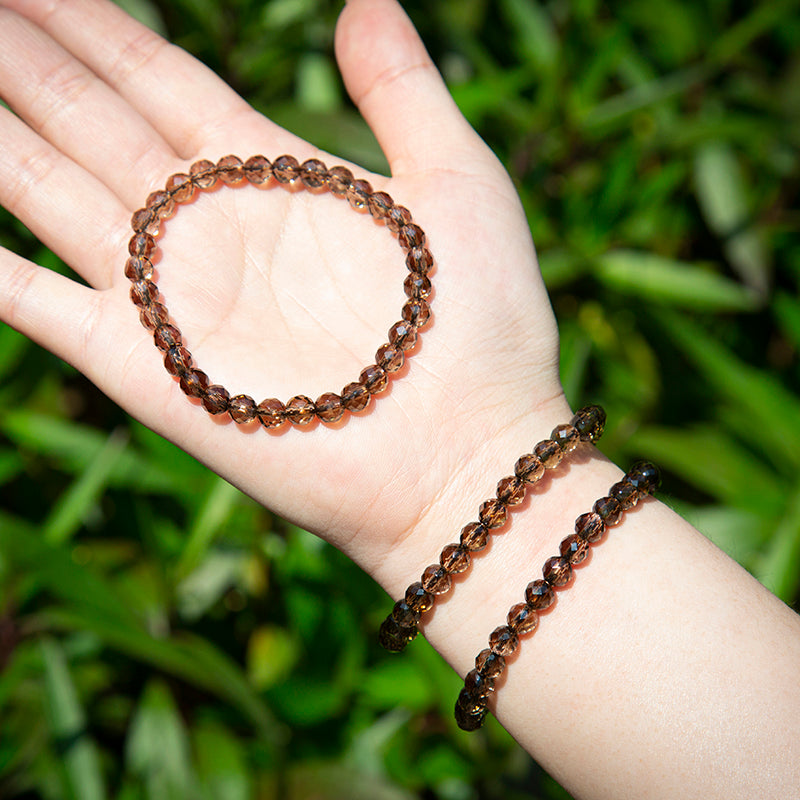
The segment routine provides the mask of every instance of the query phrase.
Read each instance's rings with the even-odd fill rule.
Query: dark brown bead
[[[380,220],[385,219],[394,204],[391,196],[384,192],[376,192],[371,194],[368,200],[368,208],[372,216],[376,219]]]
[[[190,168],[189,173],[191,179],[195,186],[202,190],[209,190],[216,186],[218,179],[216,169],[216,165],[208,159],[202,159],[193,163]]]
[[[300,176],[303,183],[307,188],[316,189],[325,186],[328,175],[328,171],[326,166],[321,160],[312,158],[307,160],[302,163]]]
[[[499,499],[493,498],[482,503],[479,509],[479,518],[481,523],[492,529],[498,528],[505,524],[507,517],[507,508]]]
[[[287,418],[294,424],[300,426],[308,425],[314,419],[315,413],[315,407],[313,401],[305,395],[298,395],[291,398],[286,404],[285,413]]]
[[[388,378],[384,369],[377,365],[370,365],[362,370],[359,377],[359,381],[366,387],[370,394],[377,394],[384,390],[387,386],[388,382]]]
[[[425,234],[421,227],[413,223],[402,227],[398,232],[398,241],[403,249],[408,250],[415,248],[422,248],[425,243]]]
[[[250,184],[258,186],[267,183],[272,176],[272,166],[269,160],[262,155],[254,155],[247,160],[244,164],[244,174],[246,179]]]
[[[385,372],[390,373],[400,370],[404,366],[405,356],[403,350],[395,345],[387,343],[381,346],[376,353],[376,362]]]
[[[579,410],[574,416],[570,422],[578,431],[581,441],[593,442],[600,438],[603,432],[606,419],[605,411],[600,406],[588,406]]]
[[[148,307],[143,307],[140,312],[140,320],[142,325],[149,330],[153,330],[159,326],[169,321],[169,313],[166,307],[161,302],[154,302]]]
[[[567,424],[561,424],[555,427],[551,434],[551,440],[556,441],[564,453],[568,453],[575,449],[580,441],[580,436],[578,430],[573,425]]]
[[[518,505],[524,500],[526,489],[524,481],[516,476],[510,476],[502,479],[498,482],[496,492],[497,497],[505,506],[514,506]]]
[[[148,195],[145,206],[150,208],[163,220],[171,218],[175,213],[177,209],[176,205],[174,201],[167,192],[159,190]]]
[[[317,415],[323,422],[330,423],[334,423],[340,420],[344,413],[344,407],[340,396],[331,392],[327,392],[320,396],[315,402],[315,410]]]
[[[661,477],[659,468],[650,462],[637,462],[629,471],[622,480],[629,483],[644,493],[651,494],[657,490],[660,485]]]
[[[245,424],[250,422],[255,419],[257,412],[257,405],[253,398],[245,394],[240,394],[230,398],[228,412],[233,421],[239,424]]]
[[[182,173],[177,173],[172,175],[167,179],[165,188],[167,192],[176,203],[185,203],[191,200],[195,192],[195,185],[193,184],[189,175]]]
[[[133,237],[130,239],[128,249],[131,256],[151,258],[152,254],[156,249],[155,239],[150,235],[146,233],[135,233]]]
[[[601,539],[605,531],[605,524],[600,516],[594,512],[587,512],[578,517],[575,524],[575,532],[589,543],[595,543]]]
[[[183,376],[192,368],[192,357],[188,350],[181,346],[175,346],[166,351],[164,358],[164,363],[168,372],[173,375]]]
[[[432,285],[430,280],[426,275],[415,272],[410,272],[404,280],[404,291],[407,296],[414,299],[426,299],[430,296],[432,289]]]
[[[430,307],[426,301],[421,299],[410,299],[404,305],[402,311],[402,318],[416,328],[423,328],[428,322],[431,315]]]
[[[525,594],[527,603],[532,609],[539,611],[549,608],[555,602],[555,594],[551,585],[544,580],[538,579],[528,584]]]
[[[473,694],[464,686],[460,692],[456,705],[456,711],[460,711],[465,714],[472,716],[479,715],[486,712],[486,703],[485,698],[478,694]]]
[[[144,256],[140,257],[131,256],[126,262],[124,273],[127,278],[132,281],[147,280],[151,280],[154,273],[154,269],[150,260]]]
[[[417,339],[417,332],[415,327],[410,323],[402,319],[390,328],[389,333],[389,337],[390,343],[394,344],[405,351],[411,350],[416,345]]]
[[[547,469],[552,469],[558,466],[563,456],[563,452],[559,444],[551,439],[540,441],[534,448],[533,453]]]
[[[222,386],[218,385],[209,385],[206,389],[201,399],[204,407],[206,411],[213,415],[217,415],[226,412],[228,409],[230,399],[228,391]]]
[[[560,545],[560,550],[561,556],[569,560],[570,564],[577,565],[584,561],[588,556],[590,547],[588,542],[581,536],[577,533],[573,533],[563,539]]]
[[[219,159],[217,163],[217,172],[220,180],[227,185],[238,185],[245,181],[245,173],[243,164],[240,158],[234,155],[228,155]]]
[[[442,551],[440,555],[440,564],[449,574],[457,574],[465,572],[468,568],[470,564],[470,555],[467,548],[462,544],[448,544]]]
[[[427,591],[435,595],[445,594],[451,588],[452,580],[450,575],[439,563],[428,566],[423,573],[420,582],[423,588]]]
[[[344,387],[341,393],[342,403],[347,410],[351,412],[358,412],[363,410],[368,406],[371,396],[369,391],[363,383],[357,382],[353,382]]]
[[[389,211],[386,217],[386,223],[388,228],[394,233],[399,233],[400,229],[411,223],[412,219],[410,211],[405,207],[398,205],[394,205]]]
[[[367,208],[369,198],[372,192],[372,188],[368,181],[358,179],[353,181],[347,190],[345,196],[352,208],[359,210],[363,210]]]
[[[488,648],[481,651],[475,659],[475,668],[483,675],[490,678],[497,678],[504,670],[506,665],[504,656],[495,653]]]
[[[134,304],[139,307],[148,307],[158,300],[159,294],[158,287],[151,281],[142,280],[131,283],[130,292],[130,297]]]
[[[533,454],[527,454],[520,457],[515,465],[515,475],[527,483],[532,484],[539,480],[545,474],[545,468],[541,461]]]
[[[404,600],[399,600],[394,605],[392,613],[392,618],[397,622],[400,627],[405,627],[409,628],[416,625],[419,621],[420,617],[420,611],[412,607]]]
[[[617,500],[623,510],[626,511],[636,506],[640,499],[641,495],[640,491],[634,485],[623,480],[613,485],[609,491],[609,495]]]
[[[473,669],[465,676],[464,687],[472,696],[485,697],[489,694],[494,691],[494,679],[483,674],[476,669]]]
[[[334,166],[328,171],[327,182],[329,188],[332,193],[337,196],[344,196],[354,179],[352,173],[348,168],[341,166]]]
[[[539,619],[537,611],[532,607],[525,603],[520,603],[512,607],[509,611],[507,617],[507,625],[519,635],[525,635],[531,633],[537,628]]]
[[[379,632],[379,642],[385,649],[391,652],[401,652],[407,645],[417,634],[417,627],[412,627],[408,628],[399,626],[397,622],[390,616],[384,620]]]
[[[134,231],[141,232],[145,232],[154,236],[158,234],[161,220],[155,210],[148,208],[141,208],[132,214],[131,225]]]
[[[517,633],[508,626],[500,626],[493,631],[489,639],[489,646],[492,652],[505,657],[512,655],[518,647],[519,643],[519,639]]]
[[[286,410],[284,404],[279,400],[275,398],[267,398],[258,404],[257,409],[257,414],[260,424],[268,429],[278,427],[286,422]]]
[[[173,325],[167,323],[156,328],[154,332],[154,342],[157,348],[165,352],[172,347],[182,345],[182,336],[180,331]]]
[[[300,176],[301,170],[300,165],[296,158],[290,155],[282,155],[274,160],[272,166],[272,172],[277,181],[283,184],[293,184]]]
[[[411,248],[406,255],[406,265],[409,271],[425,275],[429,272],[433,265],[433,257],[431,253],[427,248],[421,246]]]
[[[180,378],[179,384],[181,389],[187,396],[198,398],[202,397],[205,393],[209,385],[209,378],[202,370],[192,369]]]
[[[561,556],[554,556],[547,560],[543,568],[543,577],[551,586],[558,587],[563,586],[568,583],[572,576],[572,567],[568,559]]]
[[[434,603],[434,595],[429,592],[422,586],[421,582],[415,582],[408,587],[405,594],[405,601],[410,607],[414,608],[422,614],[430,609]]]
[[[489,532],[488,527],[479,522],[471,522],[462,529],[460,537],[460,542],[469,550],[473,552],[479,551],[485,548],[488,542]]]
[[[604,497],[595,502],[593,509],[601,518],[606,526],[615,526],[621,519],[624,512],[618,501],[612,497]]]
[[[481,728],[488,710],[484,707],[478,713],[470,714],[464,710],[457,704],[455,708],[455,717],[458,727],[465,732],[473,732]]]

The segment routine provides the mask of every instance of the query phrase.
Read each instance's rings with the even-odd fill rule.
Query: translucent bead
[[[368,208],[373,218],[380,220],[385,219],[394,204],[391,196],[384,192],[376,192],[371,194],[368,200]]]
[[[162,219],[168,219],[175,215],[177,208],[174,201],[167,192],[159,190],[148,195],[145,205],[153,210]]]
[[[341,393],[342,403],[347,410],[351,412],[358,412],[363,410],[368,406],[371,396],[368,389],[361,382],[353,382],[344,387]]]
[[[407,296],[414,299],[426,299],[431,296],[432,286],[430,279],[426,275],[416,272],[410,272],[404,280],[404,291]]]
[[[192,369],[180,378],[179,384],[181,389],[187,396],[198,398],[202,397],[206,391],[209,385],[209,380],[207,375],[202,370]]]
[[[161,220],[155,210],[148,208],[141,208],[132,214],[131,223],[132,229],[137,232],[144,232],[157,237],[160,227]]]
[[[429,592],[423,587],[421,582],[415,582],[408,587],[405,594],[405,601],[410,607],[414,608],[422,614],[430,609],[434,603],[434,595]]]
[[[402,227],[398,232],[398,241],[403,249],[408,250],[415,248],[422,248],[425,243],[425,234],[421,227],[413,223],[411,223]]]
[[[131,256],[126,262],[124,273],[127,278],[132,281],[147,280],[151,280],[154,273],[154,269],[151,261],[147,258],[143,256],[139,257]]]
[[[498,528],[505,524],[507,517],[507,510],[505,505],[500,501],[495,498],[483,502],[479,509],[479,518],[482,524],[491,529]]]
[[[600,517],[607,526],[615,526],[621,519],[624,512],[618,501],[612,497],[604,497],[595,502],[593,509]]]
[[[386,223],[388,228],[394,233],[399,233],[401,228],[411,223],[412,219],[410,211],[405,207],[398,205],[394,205],[389,211],[386,217]]]
[[[327,183],[330,190],[335,196],[342,196],[346,194],[347,190],[354,180],[352,172],[348,168],[341,166],[335,166],[328,171]]]
[[[420,612],[412,607],[404,600],[400,600],[395,603],[392,613],[392,618],[397,622],[400,627],[410,627],[414,626],[419,622],[420,616]]]
[[[518,649],[519,641],[517,633],[508,626],[500,626],[493,631],[489,639],[489,646],[491,651],[504,657],[512,655]]]
[[[588,541],[578,534],[574,533],[564,538],[560,544],[560,550],[561,556],[567,559],[573,566],[582,563],[588,556],[590,547]]]
[[[220,180],[229,185],[237,185],[242,183],[245,179],[245,174],[243,164],[240,158],[234,155],[228,155],[219,159],[217,163],[217,172]]]
[[[217,385],[209,385],[202,396],[201,401],[206,411],[213,415],[217,415],[222,413],[227,412],[230,398],[228,392],[223,386]]]
[[[581,441],[587,441],[591,442],[599,439],[603,432],[606,419],[606,415],[603,409],[598,406],[588,406],[579,410],[574,416],[570,422],[578,431]]]
[[[539,480],[545,474],[545,468],[541,461],[533,454],[527,454],[520,457],[515,465],[515,475],[527,483],[532,484]]]
[[[444,594],[451,588],[452,580],[450,575],[439,563],[428,566],[423,573],[420,582],[423,588],[432,594],[437,595]]]
[[[494,691],[494,679],[483,674],[476,669],[473,669],[465,676],[464,687],[472,696],[485,697],[489,694]]]
[[[277,181],[283,184],[293,184],[300,176],[300,165],[296,158],[290,155],[282,155],[275,159],[272,166],[272,172]]]
[[[385,372],[390,373],[400,370],[404,366],[405,356],[403,350],[395,345],[387,343],[381,346],[376,353],[376,362]]]
[[[156,284],[150,281],[143,280],[132,283],[130,289],[130,297],[134,304],[140,308],[152,305],[159,298],[159,292]]]
[[[359,377],[359,381],[366,387],[370,394],[376,394],[381,392],[387,387],[388,379],[386,372],[379,365],[370,365],[362,370]]]
[[[193,198],[195,191],[195,185],[193,184],[189,175],[182,173],[177,173],[172,175],[167,179],[165,188],[167,192],[176,203],[185,203]]]
[[[551,440],[556,441],[564,453],[568,453],[575,449],[580,441],[580,436],[578,430],[573,425],[567,424],[559,424],[551,433]]]
[[[250,422],[255,419],[257,412],[257,408],[256,403],[253,398],[245,394],[240,394],[230,398],[228,412],[233,421],[239,424],[245,424]]]
[[[506,665],[504,656],[495,653],[488,648],[481,651],[475,659],[475,668],[482,674],[487,677],[494,678],[498,677],[504,670]]]
[[[612,486],[609,492],[610,496],[617,500],[623,510],[626,511],[636,506],[640,499],[641,495],[637,487],[623,480]]]
[[[173,325],[167,323],[156,328],[154,332],[154,342],[158,349],[166,352],[170,347],[182,345],[182,336],[180,331]]]
[[[460,710],[467,715],[474,716],[485,712],[486,708],[485,698],[480,695],[471,693],[466,687],[463,687],[457,700],[456,707],[457,712]]]
[[[482,708],[479,713],[471,714],[463,710],[457,703],[455,710],[455,717],[458,727],[465,732],[474,732],[482,727],[486,714],[488,713],[486,708]]]
[[[449,574],[457,574],[465,572],[468,568],[470,564],[470,555],[467,548],[462,544],[448,544],[442,551],[440,557],[440,564]]]
[[[659,468],[650,462],[637,462],[629,471],[623,479],[623,481],[630,483],[643,493],[651,494],[657,490],[660,485],[661,477]]]
[[[416,328],[423,328],[428,322],[431,315],[431,311],[427,301],[420,299],[411,299],[404,304],[401,315],[404,320],[408,322]]]
[[[268,398],[259,403],[257,407],[257,413],[258,419],[262,426],[269,429],[278,427],[286,422],[285,406],[281,401],[275,398]]]
[[[164,364],[168,372],[173,375],[183,376],[192,368],[192,357],[188,350],[181,346],[175,346],[166,351],[164,358]]]
[[[325,186],[328,175],[328,171],[326,166],[321,160],[312,158],[307,160],[302,163],[300,176],[302,181],[306,188],[315,189]]]
[[[595,543],[601,539],[605,531],[605,524],[600,516],[594,512],[587,512],[578,517],[575,524],[575,532],[589,543]]]
[[[389,338],[390,342],[405,351],[411,350],[416,345],[417,339],[417,332],[415,327],[410,323],[402,319],[390,328],[389,333]]]
[[[209,190],[215,187],[219,179],[216,172],[216,165],[208,159],[202,159],[192,164],[189,171],[190,177],[195,186],[202,190]]]
[[[267,183],[272,175],[272,166],[269,160],[262,155],[255,155],[247,159],[244,165],[244,175],[246,179],[250,184],[258,186]]]
[[[130,239],[128,249],[131,256],[151,258],[152,254],[156,249],[156,244],[154,239],[150,234],[138,232]]]
[[[401,652],[407,645],[416,636],[418,631],[416,627],[407,628],[399,626],[397,622],[390,616],[384,620],[379,632],[379,642],[385,649],[391,652]]]
[[[345,196],[352,208],[358,210],[362,210],[367,208],[369,198],[372,192],[372,188],[368,181],[358,179],[353,181],[347,190]]]
[[[286,404],[285,415],[294,424],[300,426],[308,425],[314,419],[315,413],[315,407],[313,401],[305,395],[298,395],[291,398]]]
[[[159,326],[169,321],[169,313],[166,307],[161,302],[154,302],[148,307],[143,307],[140,312],[140,320],[142,325],[149,330],[153,330]]]
[[[540,441],[534,448],[533,453],[547,469],[552,469],[558,466],[563,456],[563,452],[559,444],[551,439]]]
[[[498,482],[496,493],[498,499],[506,506],[514,506],[518,505],[524,500],[526,489],[524,481],[516,476],[510,476],[502,479]]]
[[[532,632],[537,628],[539,620],[537,611],[526,603],[521,603],[513,606],[509,611],[507,617],[507,625],[520,636],[528,634]]]
[[[554,556],[547,560],[543,568],[543,577],[551,586],[558,587],[562,586],[569,582],[572,576],[572,567],[569,560],[561,556]]]
[[[551,585],[544,580],[538,579],[528,584],[526,588],[525,594],[527,605],[533,609],[539,611],[549,608],[555,602],[555,594]]]
[[[469,551],[476,552],[484,549],[488,543],[489,533],[488,527],[479,522],[471,522],[461,530],[460,541]]]
[[[330,423],[334,423],[340,420],[344,413],[344,407],[340,396],[331,392],[327,392],[320,396],[315,402],[315,408],[316,414],[323,422]]]
[[[430,251],[422,245],[418,247],[412,247],[408,252],[406,256],[406,265],[409,271],[425,275],[429,272],[433,265],[433,257]]]

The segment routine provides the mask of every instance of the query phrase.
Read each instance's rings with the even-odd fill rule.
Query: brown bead
[[[340,420],[344,413],[344,407],[340,396],[331,392],[327,392],[320,396],[315,402],[315,410],[316,414],[323,422],[330,423],[334,423]]]
[[[124,273],[127,278],[132,281],[147,280],[151,280],[154,273],[154,269],[151,261],[147,258],[143,256],[139,257],[131,256],[126,262]]]
[[[187,396],[198,398],[203,396],[209,385],[209,380],[207,375],[202,370],[192,369],[180,378],[179,384],[181,389]]]
[[[417,339],[417,332],[415,327],[410,323],[402,319],[389,329],[389,338],[390,342],[405,351],[411,350],[416,345]]]
[[[140,312],[140,320],[142,325],[149,330],[153,330],[159,326],[169,321],[169,314],[167,309],[161,302],[154,302],[148,307],[143,307]]]
[[[234,155],[228,155],[219,159],[217,163],[217,172],[220,180],[228,185],[240,185],[245,179],[245,173],[243,164],[240,158]]]
[[[574,416],[570,422],[578,430],[581,441],[586,441],[590,442],[598,440],[603,432],[606,419],[605,411],[600,406],[589,406],[579,410]]]
[[[159,298],[159,292],[156,284],[150,281],[143,280],[132,283],[130,290],[130,297],[134,304],[140,308],[150,306]]]
[[[193,198],[195,191],[195,185],[193,184],[189,175],[182,173],[177,173],[170,176],[166,182],[166,191],[176,203],[185,203]]]
[[[476,669],[472,669],[465,677],[464,685],[466,690],[473,696],[484,697],[494,691],[494,679],[484,675]]]
[[[154,236],[158,234],[161,222],[157,212],[149,208],[141,208],[132,214],[131,225],[134,231],[147,233]]]
[[[387,227],[394,233],[399,233],[400,229],[411,223],[412,219],[410,211],[405,207],[398,205],[394,205],[387,214],[386,219]]]
[[[416,627],[401,627],[391,615],[386,618],[381,626],[379,633],[379,641],[382,647],[391,652],[401,652],[407,645],[411,641],[415,638],[418,632]]]
[[[533,632],[538,626],[539,619],[537,611],[526,603],[521,603],[513,606],[509,611],[507,617],[507,625],[520,636]]]
[[[268,182],[272,175],[272,166],[269,160],[262,155],[254,155],[247,160],[244,164],[244,175],[246,179],[250,184],[258,186]]]
[[[527,603],[532,609],[539,611],[549,608],[555,602],[555,594],[551,585],[544,580],[538,579],[528,584],[525,594]]]
[[[558,466],[563,456],[563,452],[558,443],[550,439],[539,442],[534,448],[533,453],[547,469],[552,469]]]
[[[634,485],[623,480],[613,485],[609,492],[610,497],[615,498],[624,512],[636,506],[640,499],[641,493]]]
[[[233,421],[239,424],[245,424],[250,422],[255,419],[257,412],[257,407],[253,398],[245,394],[240,394],[230,398],[228,412]]]
[[[543,577],[551,586],[558,587],[562,586],[569,582],[572,576],[572,567],[569,561],[565,558],[561,556],[554,556],[547,560],[543,568]]]
[[[154,239],[150,234],[138,232],[130,239],[128,249],[131,256],[151,258],[152,254],[156,249],[156,244]]]
[[[399,600],[394,605],[391,616],[401,627],[410,627],[414,626],[419,622],[420,616],[420,612],[412,607],[404,600]]]
[[[316,189],[325,186],[328,175],[328,171],[326,166],[321,160],[312,158],[307,160],[302,163],[300,176],[303,183],[307,188]]]
[[[440,555],[440,564],[449,574],[457,574],[465,572],[468,568],[470,564],[470,556],[467,548],[462,544],[448,544],[442,551]]]
[[[164,358],[164,363],[168,372],[173,375],[183,376],[192,368],[192,357],[188,350],[181,346],[175,346],[166,351]]]
[[[483,707],[477,713],[470,714],[463,709],[460,705],[456,704],[455,711],[455,717],[458,727],[465,732],[472,732],[481,728],[488,712],[487,708]]]
[[[315,413],[315,407],[313,401],[305,395],[298,395],[291,398],[286,404],[285,412],[288,419],[294,424],[300,426],[308,425],[314,419]]]
[[[217,415],[228,411],[230,397],[228,392],[223,386],[217,385],[208,385],[201,399],[203,405],[206,411],[213,415]]]
[[[403,350],[395,345],[387,343],[381,346],[376,353],[376,362],[385,372],[390,373],[400,370],[404,366],[405,356]]]
[[[416,328],[423,328],[428,322],[431,315],[430,307],[426,301],[421,299],[410,299],[404,304],[401,315],[404,320],[408,322]]]
[[[420,582],[423,588],[432,594],[437,595],[444,594],[451,588],[452,582],[451,575],[438,563],[427,567],[422,574]]]
[[[391,196],[384,192],[374,192],[368,199],[368,208],[373,218],[380,220],[385,219],[394,204]]]
[[[425,589],[420,582],[415,582],[408,587],[405,594],[405,601],[410,607],[414,608],[422,614],[430,609],[434,603],[434,595]]]
[[[515,475],[527,483],[532,484],[539,480],[545,474],[545,468],[539,458],[532,454],[527,454],[520,457],[515,465]]]
[[[257,414],[260,424],[268,429],[278,427],[286,422],[285,406],[281,401],[275,398],[267,398],[257,405]]]
[[[272,172],[277,181],[283,184],[293,184],[300,176],[300,165],[296,158],[290,155],[282,155],[274,160],[272,166]]]
[[[575,532],[589,543],[595,543],[601,539],[605,531],[605,524],[600,515],[594,512],[587,512],[578,517],[575,524]]]
[[[492,652],[505,657],[512,655],[518,647],[519,641],[517,633],[508,626],[500,626],[493,631],[489,639],[489,646]]]
[[[369,198],[372,192],[372,188],[368,181],[358,179],[353,181],[347,190],[345,196],[352,208],[359,210],[363,210],[367,208]]]
[[[362,370],[359,377],[359,381],[366,387],[370,394],[376,394],[381,392],[387,387],[388,379],[386,372],[379,365],[370,365]]]
[[[156,328],[154,332],[154,342],[157,348],[165,352],[174,346],[178,346],[182,345],[182,336],[180,331],[173,325],[167,323]]]
[[[483,675],[490,678],[497,678],[504,670],[506,665],[504,657],[487,648],[481,651],[475,659],[475,668]]]
[[[368,406],[371,396],[369,391],[363,383],[357,382],[353,382],[344,387],[341,393],[342,403],[345,408],[351,412],[358,412],[363,410]]]
[[[482,503],[479,510],[479,518],[482,524],[491,529],[498,528],[505,524],[507,517],[507,510],[505,505],[497,499],[493,498]]]
[[[474,727],[465,727],[459,717],[459,712],[471,718],[477,718],[482,722],[483,716],[486,712],[486,703],[485,698],[479,695],[473,694],[465,687],[462,687],[456,703],[456,718],[461,728],[465,730],[474,730]],[[480,721],[477,726],[480,727]]]
[[[175,215],[177,208],[174,201],[167,192],[159,190],[148,195],[145,206],[150,208],[158,215],[160,219],[168,219]]]
[[[510,476],[502,479],[498,482],[496,493],[498,499],[506,506],[514,506],[518,505],[524,500],[526,489],[524,481],[516,476]]]
[[[590,548],[589,544],[583,537],[576,533],[573,533],[563,539],[560,545],[560,550],[561,556],[569,560],[571,564],[576,565],[581,563],[587,558]]]
[[[410,248],[406,256],[406,265],[409,271],[425,275],[429,272],[433,265],[433,257],[431,253],[427,248],[422,246]]]
[[[657,490],[660,485],[661,480],[660,471],[654,464],[647,462],[637,462],[629,471],[622,480],[630,483],[645,494],[651,494]]]
[[[618,501],[612,497],[604,497],[595,502],[593,509],[601,518],[606,526],[615,526],[621,519],[624,512]]]
[[[202,190],[210,190],[218,183],[218,176],[216,170],[216,165],[208,159],[201,159],[192,164],[189,171],[190,177],[195,186]]]
[[[551,440],[556,441],[564,453],[568,453],[575,449],[580,441],[580,436],[577,429],[573,425],[567,424],[561,424],[555,427],[551,434]]]
[[[461,544],[471,551],[476,552],[484,549],[488,542],[489,534],[489,530],[487,526],[479,522],[472,522],[462,528],[460,539]]]
[[[334,166],[328,171],[327,182],[329,188],[332,193],[337,196],[344,196],[354,179],[352,173],[348,168],[341,166]]]
[[[408,250],[415,248],[422,248],[425,243],[425,234],[421,227],[413,223],[402,227],[398,232],[398,241],[403,249]]]
[[[432,286],[430,279],[426,275],[415,272],[410,272],[404,280],[404,291],[407,296],[414,299],[426,299],[431,296]]]

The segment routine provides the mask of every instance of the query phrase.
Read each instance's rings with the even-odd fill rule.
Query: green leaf
[[[785,602],[791,603],[797,598],[800,587],[800,488],[789,498],[785,513],[774,532],[769,546],[755,571],[756,577]]]
[[[241,743],[222,725],[209,721],[201,721],[195,728],[193,735],[193,742],[196,755],[198,777],[203,788],[205,800],[248,800],[253,797],[253,789],[245,751]]]
[[[502,11],[514,33],[514,46],[518,53],[539,72],[544,69],[552,69],[556,64],[560,47],[560,42],[552,19],[546,10],[535,0],[502,0],[501,5]]]
[[[288,675],[298,659],[298,647],[293,637],[285,629],[272,625],[265,625],[254,630],[248,642],[247,657],[247,673],[251,684],[260,690],[265,690],[278,683]]]

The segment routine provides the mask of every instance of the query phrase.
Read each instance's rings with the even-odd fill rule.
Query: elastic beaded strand
[[[539,619],[538,612],[552,605],[555,600],[555,590],[567,586],[573,575],[573,565],[579,564],[588,557],[590,545],[600,540],[607,526],[615,526],[620,523],[626,510],[633,508],[641,499],[657,489],[660,479],[658,468],[647,462],[639,462],[631,468],[622,480],[612,486],[608,496],[599,499],[594,505],[595,509],[609,505],[606,501],[613,501],[619,511],[604,520],[597,510],[578,516],[575,525],[575,532],[564,538],[560,545],[560,555],[549,558],[543,568],[543,579],[532,581],[525,590],[525,602],[513,606],[508,612],[506,624],[494,630],[489,639],[489,648],[480,652],[475,661],[475,669],[468,674],[455,706],[455,718],[460,729],[471,732],[480,728],[488,711],[488,696],[494,689],[494,681],[505,669],[505,657],[518,649],[521,636],[532,634],[538,627]],[[618,502],[613,495],[621,494],[627,499],[625,504]],[[475,672],[485,680],[476,679]]]
[[[301,428],[316,419],[327,425],[337,423],[346,412],[357,413],[369,405],[372,395],[380,395],[387,389],[390,373],[400,371],[409,352],[416,347],[420,331],[431,322],[430,297],[432,289],[428,275],[434,262],[425,235],[405,207],[397,205],[387,193],[373,190],[368,180],[356,179],[348,168],[339,165],[330,169],[319,159],[308,159],[302,163],[290,155],[281,155],[271,162],[262,155],[253,155],[245,161],[234,155],[224,156],[215,163],[207,159],[196,160],[186,172],[169,176],[164,189],[149,193],[144,207],[134,212],[131,219],[133,235],[129,242],[124,274],[132,283],[130,298],[139,311],[141,324],[154,334],[155,345],[165,354],[165,368],[178,379],[185,395],[198,399],[210,415],[226,413],[238,424],[244,425],[257,419],[265,429],[278,428],[288,422]],[[371,215],[395,236],[410,272],[403,271],[405,303],[401,311],[401,319],[388,329],[388,342],[377,351],[376,362],[362,370],[357,381],[347,384],[339,393],[325,392],[315,401],[300,393],[285,403],[271,397],[258,404],[246,394],[232,395],[193,365],[191,355],[153,280],[153,263],[158,253],[157,237],[164,234],[164,222],[175,215],[180,206],[219,186],[236,187],[249,184],[256,186],[283,186],[318,194],[328,191],[335,197],[345,199],[354,210]]]

